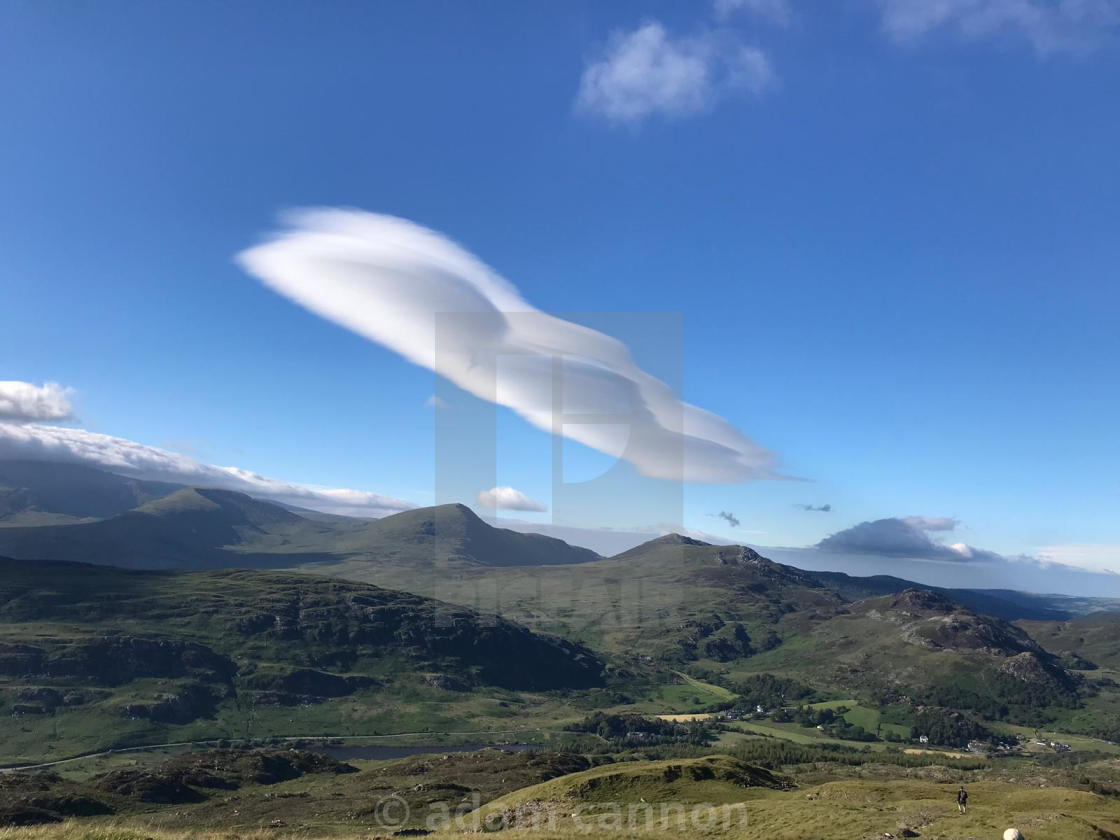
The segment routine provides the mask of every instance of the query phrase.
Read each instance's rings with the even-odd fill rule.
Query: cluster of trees
[[[730,751],[733,756],[747,762],[773,770],[785,770],[793,765],[826,762],[852,766],[868,764],[885,764],[904,767],[923,767],[944,764],[944,758],[939,755],[908,755],[895,748],[878,751],[865,747],[858,749],[846,746],[828,744],[810,745],[801,745],[779,739],[766,739],[749,740]],[[983,758],[960,760],[954,764],[955,769],[974,770],[990,766],[990,760]]]
[[[741,697],[735,705],[753,710],[756,705],[760,705],[767,709],[772,709],[798,702],[812,701],[816,696],[815,691],[810,687],[794,679],[767,674],[757,674],[732,685],[731,690]]]
[[[915,713],[911,736],[913,740],[926,735],[932,744],[961,747],[966,746],[973,740],[989,740],[993,735],[987,728],[956,710],[937,707],[922,707]]]
[[[711,727],[701,721],[685,722],[666,721],[635,714],[611,714],[596,712],[583,720],[565,727],[567,731],[597,735],[616,747],[676,744],[688,744],[705,747],[714,740],[715,736]]]
[[[924,704],[969,711],[989,720],[1006,720],[1030,726],[1043,726],[1055,720],[1054,708],[1077,708],[1081,703],[1079,691],[1083,687],[1077,679],[1073,679],[1045,663],[1037,665],[1035,679],[1026,679],[1009,674],[986,676],[975,674],[956,674],[952,680],[946,680],[931,686],[915,699]]]

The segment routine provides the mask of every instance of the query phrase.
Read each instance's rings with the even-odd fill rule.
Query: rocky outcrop
[[[232,660],[200,644],[182,641],[121,636],[103,638],[64,645],[50,650],[28,645],[0,645],[0,674],[7,676],[37,676],[59,678],[76,678],[100,685],[113,686],[143,677],[174,678],[193,676],[206,680],[229,683],[237,669]]]
[[[82,793],[74,783],[64,780],[55,773],[14,773],[0,774],[0,827],[18,827],[58,822],[68,817],[103,815],[113,813],[113,808],[106,803]]]
[[[184,724],[203,717],[213,717],[221,697],[211,687],[200,684],[190,684],[182,687],[177,693],[156,695],[151,702],[131,703],[124,706],[120,712],[124,716],[133,719],[144,719],[161,723]]]
[[[751,656],[754,652],[751,639],[741,623],[733,622],[721,628],[705,640],[702,649],[705,657],[721,662],[727,662]]]
[[[151,770],[125,769],[111,771],[96,778],[95,783],[100,790],[150,803],[173,804],[204,801],[210,790],[235,790],[246,784],[270,785],[312,774],[337,774],[358,772],[354,767],[324,755],[300,750],[238,750],[221,749],[178,756]]]
[[[249,675],[244,680],[243,684],[246,688],[256,692],[253,696],[260,705],[273,705],[292,706],[321,703],[329,699],[348,696],[357,691],[375,687],[380,684],[375,679],[364,676],[342,676],[312,669],[294,669],[286,672],[264,671]]]

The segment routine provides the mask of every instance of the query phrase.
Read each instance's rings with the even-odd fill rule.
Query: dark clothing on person
[[[963,787],[958,791],[957,798],[958,808],[960,813],[965,813],[967,808],[968,794]]]

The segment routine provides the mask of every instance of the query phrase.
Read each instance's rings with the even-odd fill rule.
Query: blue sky
[[[74,426],[297,482],[367,490],[422,504],[434,502],[436,414],[425,402],[441,388],[431,372],[301,307],[252,278],[233,259],[276,227],[279,210],[309,206],[350,207],[407,218],[456,240],[510,281],[533,306],[550,313],[679,312],[681,350],[647,335],[621,335],[646,370],[677,369],[682,398],[725,418],[778,458],[781,473],[803,480],[686,485],[682,494],[683,527],[762,545],[804,546],[861,521],[916,515],[959,519],[952,539],[1006,554],[1036,554],[1048,546],[1119,545],[1120,444],[1118,440],[1120,113],[1120,8],[1104,1],[1095,19],[1079,20],[1045,0],[950,2],[939,19],[920,0],[869,0],[830,4],[745,0],[703,3],[7,3],[0,11],[0,271],[4,305],[0,378],[73,387]],[[505,409],[499,410],[498,482],[550,504],[550,438]],[[617,527],[655,525],[640,504],[619,504]],[[601,457],[573,446],[570,457],[590,475]],[[611,315],[575,318],[611,334]],[[625,60],[650,72],[626,75]]]

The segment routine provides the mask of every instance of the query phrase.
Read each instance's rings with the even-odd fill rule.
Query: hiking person
[[[964,815],[967,811],[968,793],[962,785],[957,794],[957,801],[959,812]]]

